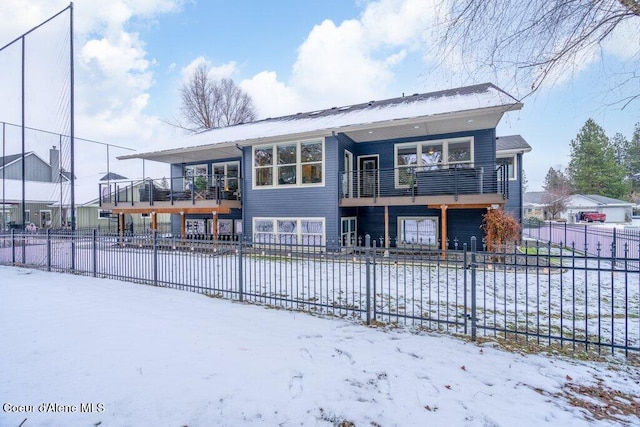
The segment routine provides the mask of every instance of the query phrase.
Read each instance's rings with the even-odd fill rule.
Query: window
[[[208,185],[208,166],[205,164],[198,165],[190,165],[184,166],[184,184],[185,190],[190,190],[194,187],[201,189],[205,189]]]
[[[253,222],[254,226],[254,239],[255,243],[267,243],[313,245],[322,245],[324,241],[324,218],[254,218]]]
[[[426,141],[414,143],[404,143],[395,145],[395,162],[396,174],[395,183],[396,187],[409,187],[415,183],[414,178],[414,171],[425,171],[459,167],[473,167],[474,157],[474,146],[472,137],[467,137],[447,140],[442,140]]]
[[[273,146],[268,147],[260,147],[254,149],[254,172],[255,186],[269,186],[273,185]]]
[[[514,154],[513,156],[497,158],[496,163],[496,168],[500,168],[502,165],[502,174],[506,172],[508,180],[513,180],[517,179],[516,164],[516,157]],[[499,172],[498,177],[499,181],[503,176]]]
[[[398,245],[437,245],[438,235],[438,217],[398,217]]]
[[[215,185],[220,185],[224,190],[233,192],[239,189],[239,162],[235,161],[235,162],[214,163],[212,167]]]
[[[322,185],[324,174],[324,143],[320,141],[307,141],[303,142],[284,143],[266,146],[254,147],[253,153],[254,163],[254,188],[267,187],[290,187],[308,185]]]

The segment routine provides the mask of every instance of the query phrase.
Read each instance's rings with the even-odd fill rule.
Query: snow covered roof
[[[400,136],[415,136],[495,127],[505,112],[522,109],[522,103],[493,84],[487,83],[472,86],[351,105],[261,120],[244,124],[208,130],[185,138],[181,147],[148,153],[139,153],[117,157],[123,159],[139,158],[170,163],[176,163],[207,158],[240,157],[236,147],[281,140],[319,137],[339,133],[345,133],[356,142],[387,139]]]

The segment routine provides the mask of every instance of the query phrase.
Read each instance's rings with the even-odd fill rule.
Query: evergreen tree
[[[633,135],[631,141],[628,142],[625,152],[625,164],[628,174],[631,178],[632,186],[632,193],[635,193],[635,197],[637,200],[640,189],[640,177],[635,177],[636,174],[640,174],[640,122],[636,123]]]
[[[630,186],[626,178],[626,171],[624,167],[617,163],[615,147],[610,141],[602,128],[591,119],[588,119],[577,135],[575,139],[571,141],[571,147],[569,173],[575,191],[584,194],[595,194],[615,198],[625,197],[629,192]]]

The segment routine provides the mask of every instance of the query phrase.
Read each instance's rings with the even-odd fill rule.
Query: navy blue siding
[[[485,209],[458,209],[448,208],[447,213],[447,234],[449,241],[448,247],[455,250],[457,241],[458,249],[462,249],[462,243],[470,243],[471,236],[475,236],[478,242],[478,249],[480,249],[484,233],[480,227],[482,222],[482,217],[486,211]],[[384,207],[360,207],[358,211],[358,236],[363,237],[367,234],[379,241],[384,238]],[[398,235],[398,217],[437,217],[440,225],[442,224],[441,211],[437,209],[430,209],[420,206],[394,206],[389,208],[389,234],[391,246],[395,246]],[[440,228],[437,233],[440,239]]]
[[[496,189],[496,179],[495,168],[496,156],[495,129],[486,129],[472,132],[460,132],[427,136],[406,138],[361,143],[355,144],[356,151],[353,155],[357,157],[367,155],[379,154],[379,169],[384,170],[390,170],[394,168],[394,145],[400,143],[427,141],[434,140],[472,136],[474,137],[474,166],[477,168],[484,168],[483,180],[484,188]],[[381,186],[387,194],[394,191],[394,181],[388,180],[390,182],[380,182]]]
[[[325,137],[325,185],[321,187],[272,188],[252,189],[253,174],[252,161],[252,147],[244,148],[244,185],[243,194],[244,234],[253,235],[253,217],[288,217],[292,218],[307,217],[325,217],[325,230],[327,241],[338,240],[340,233],[340,223],[338,203],[339,174],[338,169],[339,158],[344,154],[338,154],[338,140],[335,136]]]
[[[509,181],[509,191],[508,198],[505,204],[505,211],[513,215],[521,223],[523,206],[522,205],[523,191],[522,184],[523,164],[522,166],[523,159],[523,155],[518,153],[516,157],[517,169],[517,179]]]

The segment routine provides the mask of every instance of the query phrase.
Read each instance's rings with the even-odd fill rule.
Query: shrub
[[[485,233],[485,239],[487,246],[487,250],[493,252],[506,251],[507,245],[519,243],[521,235],[521,227],[517,220],[511,215],[507,213],[502,209],[490,209],[483,216],[483,221],[481,227]]]

